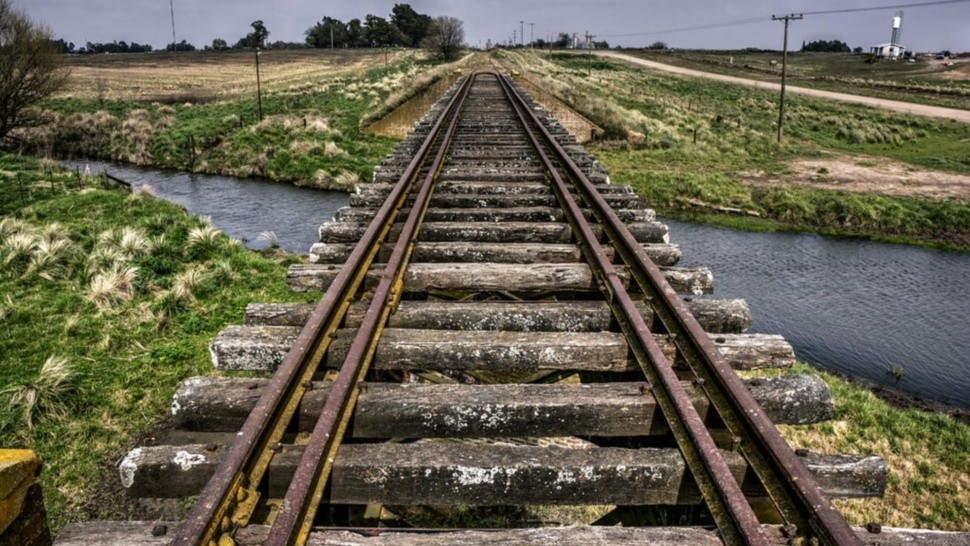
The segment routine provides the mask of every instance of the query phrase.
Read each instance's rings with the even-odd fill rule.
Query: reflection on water
[[[317,238],[317,228],[324,222],[330,220],[337,209],[348,204],[349,197],[346,193],[305,188],[255,179],[241,179],[224,176],[181,173],[125,166],[107,165],[108,171],[113,175],[132,183],[135,188],[148,184],[155,195],[183,206],[191,213],[212,218],[214,225],[229,235],[242,241],[250,248],[265,248],[267,243],[259,240],[259,234],[268,231],[275,233],[281,248],[291,252],[306,253]],[[72,161],[63,163],[71,168],[78,167],[83,171],[88,165],[93,173],[101,172],[103,164],[96,162]]]
[[[666,220],[671,228],[671,241],[682,245],[685,264],[710,266],[714,274],[716,298],[739,297],[747,300],[752,311],[755,331],[782,334],[793,344],[799,359],[830,369],[913,394],[970,409],[970,327],[967,322],[970,299],[970,254],[950,253],[900,245],[828,238],[810,234],[748,233]],[[903,374],[898,381],[892,371]]]

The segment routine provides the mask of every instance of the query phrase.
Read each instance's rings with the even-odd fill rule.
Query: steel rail
[[[696,375],[710,400],[732,434],[741,439],[739,448],[767,491],[784,519],[797,527],[799,533],[827,544],[858,545],[863,544],[821,490],[816,481],[757,403],[662,274],[588,178],[546,128],[504,75],[501,79],[506,91],[531,119],[568,173],[578,191],[608,235],[618,254],[629,267],[632,277],[655,303],[655,311]],[[630,330],[638,337],[649,331],[640,329],[639,315],[628,311],[623,303],[622,293],[610,292],[610,304],[621,311],[617,316],[625,330]],[[673,430],[674,423],[663,394],[654,382],[654,391]],[[708,470],[702,468],[699,473],[692,468],[695,478],[701,481]],[[684,446],[678,436],[678,443],[683,451]],[[554,178],[562,178],[553,170]]]
[[[379,338],[390,311],[397,303],[403,290],[403,277],[410,259],[417,233],[426,211],[469,90],[476,76],[468,77],[456,95],[457,100],[444,115],[450,118],[447,130],[438,143],[437,153],[423,181],[374,294],[329,394],[285,496],[281,507],[264,543],[267,546],[301,545],[306,543],[338,450],[356,403],[360,383],[365,376],[373,359]]]
[[[345,263],[313,312],[232,444],[181,526],[172,544],[179,546],[207,546],[225,543],[233,528],[246,525],[260,496],[258,488],[274,454],[272,447],[280,441],[331,342],[333,334],[345,315],[351,299],[356,294],[406,200],[433,144],[440,134],[444,120],[452,110],[460,94],[456,92],[433,125],[428,136],[419,148]]]
[[[753,510],[746,500],[740,487],[667,358],[657,343],[625,287],[617,271],[555,165],[546,152],[529,124],[524,112],[529,110],[508,82],[502,79],[502,87],[514,108],[525,131],[553,182],[553,187],[587,259],[597,276],[612,308],[620,321],[632,350],[654,389],[658,401],[719,529],[723,541],[727,544],[768,545],[768,540]],[[538,118],[533,118],[536,125],[541,127]]]

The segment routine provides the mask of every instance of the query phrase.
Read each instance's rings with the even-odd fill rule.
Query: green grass
[[[266,91],[262,99],[263,119],[260,123],[257,102],[254,96],[201,104],[184,103],[172,106],[107,100],[102,110],[96,99],[56,98],[44,102],[52,121],[46,126],[29,132],[25,139],[30,150],[37,154],[111,160],[171,169],[246,177],[252,176],[316,187],[334,187],[337,177],[369,179],[372,167],[391,151],[396,140],[362,131],[361,120],[407,86],[417,76],[434,69],[434,64],[406,58],[391,63],[387,68],[361,69],[357,74]]]
[[[54,172],[55,191],[50,192],[44,167],[37,161],[0,154],[0,204],[4,225],[0,241],[0,295],[0,392],[0,446],[35,449],[46,462],[41,478],[47,507],[54,532],[67,523],[96,514],[98,500],[90,497],[102,481],[117,478],[103,473],[168,412],[172,393],[186,376],[213,373],[207,348],[212,337],[227,324],[240,323],[245,305],[252,301],[302,301],[314,295],[294,295],[285,288],[285,266],[293,260],[284,256],[273,259],[250,251],[220,233],[202,243],[191,244],[190,234],[208,229],[200,219],[185,214],[178,206],[144,195],[94,189],[96,179],[84,180],[85,189],[78,191],[75,177]],[[71,374],[47,403],[32,409],[33,430],[25,426],[24,405],[10,407],[11,392],[18,388],[51,389],[39,377],[41,367],[51,356],[65,358]],[[68,241],[58,254],[43,263],[37,259],[42,253],[36,245],[25,254],[15,254],[11,241],[18,230],[34,240],[57,239]],[[96,303],[91,285],[97,275],[108,276],[112,269],[136,268],[131,286],[112,286],[116,291]],[[15,180],[18,176],[37,187],[23,203]]]
[[[759,212],[763,219],[718,217],[718,222],[748,229],[795,229],[918,243],[965,250],[970,248],[970,207],[965,199],[944,200],[918,197],[898,197],[815,189],[795,189],[778,182],[772,190],[745,184],[744,179],[781,180],[792,172],[789,166],[795,159],[816,159],[846,155],[878,162],[889,159],[918,167],[962,174],[970,174],[970,125],[899,114],[805,97],[789,98],[785,143],[776,143],[777,96],[771,92],[718,82],[642,69],[621,61],[601,59],[589,78],[586,74],[583,55],[501,52],[494,55],[503,62],[532,73],[537,83],[605,129],[604,140],[586,145],[610,171],[613,182],[631,184],[649,205],[671,215],[699,217],[689,200]]]
[[[828,385],[836,405],[836,418],[828,422],[805,426],[781,426],[782,433],[794,447],[830,453],[876,454],[884,458],[890,468],[886,495],[879,499],[838,500],[834,502],[852,524],[864,524],[874,520],[884,525],[962,531],[970,531],[970,427],[944,414],[930,413],[915,409],[898,409],[878,398],[866,388],[803,364],[798,364],[790,371],[758,372],[749,375],[774,375],[780,373],[817,373]]]
[[[960,201],[877,195],[806,188],[783,187],[765,188],[753,187],[721,175],[669,172],[653,162],[667,156],[646,151],[593,149],[595,155],[612,170],[612,181],[631,185],[649,204],[665,214],[685,220],[699,221],[752,231],[771,231],[780,230],[813,231],[834,235],[859,236],[894,242],[905,242],[956,250],[970,250],[970,206]],[[715,214],[692,206],[691,200],[713,205],[737,208],[758,213],[760,217]]]
[[[945,74],[955,69],[942,63],[920,58],[916,62],[900,61],[866,62],[866,55],[838,53],[812,53],[790,52],[788,74],[790,85],[913,102],[937,106],[965,109],[970,108],[970,78],[958,76],[947,80]],[[781,52],[766,53],[739,51],[715,51],[671,50],[660,52],[626,49],[623,53],[668,64],[710,72],[759,80],[778,81],[781,71]]]

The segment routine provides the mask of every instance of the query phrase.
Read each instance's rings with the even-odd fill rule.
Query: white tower
[[[901,27],[903,15],[903,11],[900,10],[894,15],[893,20],[892,35],[890,45],[895,46],[900,45],[901,37]]]

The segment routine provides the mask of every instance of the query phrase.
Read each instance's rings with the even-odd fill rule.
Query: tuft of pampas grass
[[[214,227],[208,224],[202,227],[198,227],[191,230],[188,236],[187,242],[190,247],[205,248],[212,248],[216,246],[219,241],[219,238],[223,235],[221,231]]]
[[[316,150],[320,148],[320,146],[317,142],[301,140],[297,140],[292,142],[289,148],[293,152],[300,155],[305,155]]]
[[[176,276],[172,284],[170,292],[175,301],[182,303],[189,303],[195,300],[194,292],[198,286],[202,283],[205,277],[205,271],[197,266],[186,270]]]
[[[10,387],[1,392],[7,399],[8,409],[20,414],[23,422],[29,430],[33,430],[36,419],[40,417],[49,418],[60,418],[66,414],[67,400],[68,395],[72,388],[73,370],[66,358],[51,355],[42,366],[36,378],[31,382]]]
[[[336,143],[332,141],[328,141],[325,146],[323,154],[327,157],[334,157],[344,155],[347,153],[339,147]]]
[[[29,276],[35,274],[47,280],[54,280],[54,276],[63,276],[67,268],[66,264],[68,253],[71,247],[71,240],[67,238],[45,238],[38,241],[36,247],[31,255],[26,274]]]
[[[144,231],[136,228],[128,227],[123,227],[117,240],[117,247],[127,256],[131,258],[142,255],[149,254],[152,249],[152,242]]]
[[[360,177],[358,173],[345,170],[342,170],[336,177],[333,182],[334,185],[340,188],[344,188],[348,189],[352,188],[361,181]]]
[[[129,301],[134,297],[136,289],[135,285],[139,268],[114,266],[110,269],[102,271],[94,275],[90,282],[87,297],[101,310],[108,310],[117,302]]]
[[[278,238],[275,232],[271,231],[262,231],[256,240],[267,243],[271,248],[276,248],[280,247]]]

